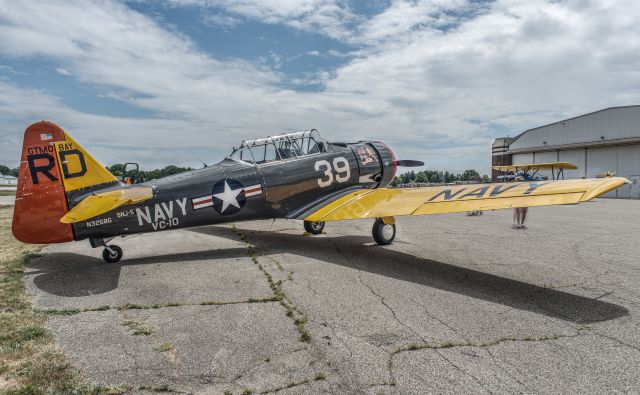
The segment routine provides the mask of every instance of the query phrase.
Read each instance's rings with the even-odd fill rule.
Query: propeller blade
[[[397,166],[408,167],[417,167],[424,166],[424,162],[415,160],[399,160],[395,162]]]

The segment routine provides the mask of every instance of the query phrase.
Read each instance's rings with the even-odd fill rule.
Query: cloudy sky
[[[403,159],[421,159],[431,168],[461,171],[470,167],[488,173],[491,143],[494,137],[517,134],[526,129],[606,107],[640,103],[640,2],[617,0],[495,0],[361,1],[335,0],[254,0],[84,1],[24,1],[0,0],[0,163],[17,166],[24,127],[45,118],[58,123],[105,164],[138,161],[146,168],[175,164],[196,165],[194,157],[213,164],[241,140],[316,127],[328,140],[347,141],[369,138],[387,141]]]

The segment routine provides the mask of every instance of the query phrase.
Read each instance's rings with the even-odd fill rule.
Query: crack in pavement
[[[274,302],[278,302],[278,298],[273,297],[267,298],[260,298],[237,301],[207,301],[192,303],[169,303],[149,305],[126,304],[118,306],[102,306],[94,308],[85,308],[81,309],[75,308],[59,308],[37,309],[33,309],[34,312],[39,313],[45,313],[45,314],[65,317],[66,316],[74,316],[83,313],[98,312],[115,310],[120,311],[149,310],[158,310],[168,308],[194,306],[220,306],[240,304],[269,303]]]
[[[380,300],[381,304],[385,306],[391,313],[394,320],[399,324],[404,327],[415,336],[424,342],[426,342],[425,338],[420,335],[412,328],[408,325],[403,322],[398,318],[394,309],[389,306],[384,297],[379,294],[374,290],[372,286],[364,281],[362,277],[363,271],[360,269],[358,277],[361,283],[374,295]]]
[[[526,389],[528,389],[527,385],[526,385],[517,377],[506,369],[502,364],[505,364],[516,370],[521,375],[525,376],[524,372],[523,372],[517,367],[502,359],[495,356],[492,352],[490,348],[486,348],[485,350],[495,365],[509,377],[517,382],[518,384]],[[493,374],[497,379],[504,384],[511,386],[511,384],[501,379],[497,375]],[[515,391],[522,391],[516,388]]]
[[[330,339],[336,339],[346,348],[349,353],[349,358],[353,357],[353,352],[351,348],[349,347],[348,343],[343,340],[337,333],[334,327],[327,322],[326,321],[320,322],[310,319],[309,318],[309,322],[312,322],[318,325],[325,327],[329,329],[333,335],[334,336]]]
[[[456,370],[469,377],[474,381],[483,389],[487,391],[488,393],[493,394],[493,392],[486,388],[485,387],[483,383],[476,377],[453,362],[448,358],[441,353],[440,350],[436,350],[436,353],[449,364],[455,368]]]
[[[612,336],[606,335],[595,330],[591,329],[590,332],[596,335],[616,342],[621,345],[632,349],[636,351],[640,351],[640,347],[635,346],[622,341]]]
[[[341,250],[335,242],[333,242],[334,247],[337,252],[350,264],[350,266],[358,271],[358,276],[360,283],[364,285],[374,296],[380,300],[381,304],[387,308],[391,314],[393,318],[397,323],[405,328],[415,336],[424,342],[426,342],[423,336],[419,335],[413,328],[403,322],[398,318],[394,309],[386,302],[385,298],[374,290],[372,286],[365,281],[362,277],[364,271],[355,265],[353,263],[349,257]]]
[[[518,338],[514,337],[504,337],[481,343],[464,343],[444,342],[439,344],[439,345],[427,343],[421,344],[411,344],[397,349],[389,354],[388,365],[389,373],[393,380],[387,385],[395,386],[396,384],[395,376],[393,373],[393,359],[399,354],[412,351],[425,350],[435,350],[440,355],[439,350],[448,348],[475,347],[486,348],[507,342],[537,342],[552,341],[565,338],[574,338],[582,335],[585,330],[579,328],[574,334],[568,335],[555,335],[535,337],[522,337]]]
[[[314,363],[318,362],[326,365],[332,372],[333,381],[337,382],[337,384],[349,387],[352,386],[351,377],[340,369],[335,369],[331,367],[331,363],[326,350],[322,348],[320,343],[312,342],[309,336],[307,350],[314,359]],[[300,284],[297,280],[295,282],[292,276],[293,272],[289,271],[288,278],[274,283],[282,295],[285,303],[283,305],[286,309],[290,309],[302,317],[303,323],[308,320],[306,314],[295,304],[291,301],[289,296],[285,294],[281,284],[288,280],[292,284],[299,284],[304,287],[304,284]],[[246,245],[250,253],[258,249],[248,242],[248,236],[243,233],[236,228],[231,228]],[[347,345],[347,343],[338,336],[333,327],[330,328],[336,337],[349,351],[353,356],[353,351]],[[294,314],[287,314],[295,323],[299,322],[299,318],[294,317]],[[266,268],[263,266],[265,276],[269,279],[270,274],[266,272]],[[261,246],[259,251],[264,253],[269,252]],[[310,290],[312,285],[306,280],[306,282]],[[282,273],[287,271],[283,266],[281,268]],[[323,324],[316,321],[312,321],[322,326]],[[273,261],[268,255],[264,257]],[[259,266],[260,262],[253,261]],[[377,348],[383,349],[376,345]],[[385,354],[388,351],[384,350]],[[259,230],[257,233],[261,233]]]
[[[259,260],[257,255],[255,254],[256,248],[248,240],[248,236],[233,225],[231,229],[240,239],[247,249],[247,254],[266,278],[274,296],[278,301],[286,310],[286,316],[292,319],[300,335],[300,341],[305,342],[309,342],[311,338],[308,332],[305,328],[306,316],[283,290],[282,285],[283,280],[274,281],[273,276]]]
[[[430,312],[428,308],[425,307],[420,303],[413,298],[408,298],[415,304],[419,306],[420,306],[427,316],[435,320],[446,327],[465,341],[469,343],[470,342],[468,338],[458,331],[457,329],[450,325],[446,322]],[[426,342],[424,339],[422,341]]]

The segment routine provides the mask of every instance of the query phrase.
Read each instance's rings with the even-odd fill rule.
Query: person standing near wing
[[[526,219],[528,208],[526,207],[515,207],[514,210],[513,219],[513,223],[512,228],[517,229],[526,229],[524,223]],[[524,177],[519,175],[514,178],[514,181],[519,182],[524,181]]]

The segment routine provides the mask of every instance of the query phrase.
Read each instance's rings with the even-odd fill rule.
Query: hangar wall
[[[578,170],[564,170],[565,179],[580,178],[593,178],[600,173],[611,171],[630,180],[632,184],[624,186],[615,191],[607,193],[602,197],[629,198],[640,199],[640,144],[632,145],[564,150],[517,154],[513,154],[513,164],[541,163],[550,162],[568,162],[578,165]]]
[[[632,183],[607,194],[603,197],[640,199],[640,106],[627,106],[610,108],[525,131],[511,141],[502,158],[503,163],[507,154],[511,155],[512,164],[555,162],[569,162],[578,166],[578,170],[568,170],[564,172],[565,178],[592,178],[601,173],[610,171],[629,179]]]

